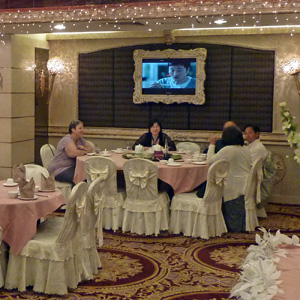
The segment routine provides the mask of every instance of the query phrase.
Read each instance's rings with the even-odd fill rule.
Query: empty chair
[[[88,140],[85,141],[92,147],[92,152],[95,152],[96,146],[94,143]]]
[[[45,144],[41,147],[40,151],[40,155],[42,162],[43,166],[47,169],[49,165],[49,164],[55,155],[56,149],[53,145],[49,144]]]
[[[225,160],[219,160],[211,165],[208,171],[207,181],[207,185],[204,196],[203,198],[198,198],[195,192],[178,194],[173,197],[171,207],[170,227],[169,232],[177,234],[182,233],[186,236],[199,237],[206,239],[216,236],[220,236],[227,231],[226,225],[222,213],[222,202],[224,183],[229,167],[229,162]]]
[[[2,236],[3,230],[2,232],[2,228],[0,225],[0,288],[3,287],[6,273],[7,261],[7,249],[6,245],[2,242]]]
[[[100,178],[101,180],[100,184],[101,188],[98,195],[102,200],[102,205],[98,206],[99,210],[99,214],[101,215],[102,228],[108,229],[112,229],[115,231],[122,227],[123,213],[123,206],[125,197],[125,193],[123,192],[118,193],[117,186],[117,168],[115,163],[111,159],[103,157],[93,157],[85,161],[85,170],[88,183],[92,182],[96,179]]]
[[[255,231],[255,228],[259,225],[258,222],[256,211],[256,205],[261,202],[260,201],[261,194],[260,190],[260,186],[262,181],[263,174],[262,176],[262,165],[263,159],[259,158],[252,164],[250,175],[248,179],[245,197],[246,222],[246,231]]]
[[[124,163],[123,169],[126,183],[126,191],[127,197],[123,206],[124,210],[123,226],[122,227],[123,232],[129,231],[133,233],[150,235],[153,234],[158,235],[161,230],[168,230],[169,218],[169,198],[167,193],[158,193],[157,184],[157,165],[149,160],[136,158],[138,159],[132,159]]]
[[[176,145],[177,150],[190,150],[191,152],[195,152],[199,151],[199,153],[201,149],[199,145],[193,142],[181,142],[177,144]]]
[[[40,186],[41,184],[41,175],[42,173],[45,177],[49,177],[49,173],[47,169],[39,165],[35,164],[26,164],[25,166],[24,164],[26,171],[26,180],[30,180],[32,177],[35,183],[35,184]]]
[[[96,178],[90,185],[87,192],[85,214],[81,219],[80,224],[81,222],[82,250],[82,269],[81,280],[89,280],[94,278],[94,274],[98,274],[98,268],[100,268],[101,264],[97,250],[96,241],[95,229],[95,225],[98,218],[99,223],[101,222],[101,218],[99,206],[101,206],[103,198],[101,197],[102,191],[102,182],[101,178]],[[100,226],[98,229],[99,246],[103,245],[102,227]]]
[[[25,291],[27,286],[33,286],[34,291],[47,294],[57,294],[62,295],[67,293],[69,288],[76,288],[81,276],[82,266],[80,252],[81,245],[79,221],[80,217],[77,213],[78,207],[82,206],[85,199],[88,186],[84,181],[75,186],[73,189],[68,202],[66,212],[63,221],[59,218],[49,218],[44,222],[38,226],[37,232],[33,239],[28,242],[18,256],[10,252],[5,283],[5,289],[12,289],[16,288],[20,291]]]

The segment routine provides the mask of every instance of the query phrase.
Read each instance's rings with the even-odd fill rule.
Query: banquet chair
[[[0,227],[0,288],[3,287],[6,273],[7,261],[7,253],[8,253],[6,245],[2,242],[2,237],[3,231],[1,225]]]
[[[216,236],[220,236],[227,231],[226,225],[222,213],[222,202],[224,183],[229,167],[229,162],[225,160],[219,160],[211,165],[208,171],[207,180],[207,184],[204,196],[203,198],[198,198],[195,192],[178,194],[173,197],[171,206],[170,227],[169,232],[177,234],[182,233],[186,236],[199,237],[206,239]]]
[[[78,209],[82,204],[85,199],[88,186],[86,182],[81,182],[73,188],[67,206],[66,212],[64,218],[56,217],[49,218],[44,222],[38,226],[36,235],[30,240],[18,255],[14,254],[10,251],[5,282],[5,289],[13,289],[17,288],[20,291],[25,291],[27,286],[33,286],[33,291],[48,294],[54,294],[63,295],[68,293],[68,288],[76,288],[81,278],[82,266],[82,260],[80,254],[81,243],[80,234],[80,228],[78,211],[83,211]]]
[[[246,223],[246,231],[255,231],[255,227],[259,226],[256,211],[256,205],[261,202],[260,198],[261,196],[260,187],[263,175],[262,174],[262,167],[263,159],[259,157],[252,165],[250,175],[248,179],[247,184],[245,196]]]
[[[92,152],[95,152],[96,145],[92,142],[88,140],[85,141],[92,147]]]
[[[41,174],[48,178],[49,177],[49,173],[47,169],[39,165],[35,164],[25,164],[26,174],[26,180],[30,180],[32,177],[35,183],[35,184],[40,186],[41,184]]]
[[[176,149],[179,150],[190,150],[191,152],[195,152],[199,151],[200,153],[201,147],[199,145],[193,142],[180,142],[176,144]]]
[[[122,228],[123,232],[129,231],[133,233],[151,235],[153,234],[158,235],[161,230],[168,230],[169,218],[169,195],[165,192],[159,194],[157,187],[157,168],[156,164],[146,159],[136,158],[125,162],[123,168],[125,178],[127,199],[126,197],[123,208],[124,208],[124,215]]]
[[[94,278],[94,274],[98,274],[98,270],[101,266],[100,258],[97,251],[95,226],[96,222],[101,225],[101,215],[100,211],[99,206],[102,206],[102,202],[103,198],[101,197],[102,193],[102,178],[98,178],[90,184],[87,192],[85,214],[80,222],[81,226],[82,250],[82,269],[81,280],[90,280]],[[103,239],[102,226],[100,225],[97,229],[98,232],[99,246],[103,246]]]
[[[40,149],[40,155],[42,162],[43,166],[47,169],[49,165],[49,164],[54,157],[55,156],[56,148],[51,144],[44,144]]]
[[[101,178],[101,188],[99,191],[99,197],[103,199],[103,204],[99,208],[99,214],[102,215],[101,221],[102,223],[102,227],[106,229],[112,229],[115,231],[122,227],[123,213],[123,207],[125,196],[125,192],[118,192],[117,187],[117,168],[115,163],[111,159],[103,157],[92,157],[85,161],[85,171],[88,184],[92,182],[96,179]]]

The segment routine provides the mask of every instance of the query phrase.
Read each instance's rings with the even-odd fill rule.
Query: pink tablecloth
[[[59,190],[47,193],[45,192],[38,192],[38,194],[49,197],[44,197],[40,196],[35,200],[26,201],[17,199],[9,199],[7,192],[9,190],[16,190],[17,187],[3,187],[3,181],[0,181],[0,225],[3,230],[3,239],[10,247],[11,253],[17,254],[21,251],[28,241],[32,239],[36,233],[37,221],[39,219],[46,216],[67,202]]]
[[[200,165],[188,164],[180,161],[181,166],[176,167],[172,167],[155,162],[158,167],[158,178],[172,186],[175,194],[185,192],[189,192],[205,181],[206,182],[209,165]],[[74,178],[74,182],[78,183],[86,179],[84,167],[84,162],[92,156],[83,156],[78,158],[77,156],[75,173]],[[127,159],[124,159],[121,154],[112,153],[110,157],[116,164],[118,170],[123,170],[123,166]]]
[[[282,272],[279,280],[282,280],[282,282],[279,286],[284,292],[284,294],[278,294],[271,300],[296,300],[300,299],[298,292],[298,288],[300,275],[300,247],[289,245],[283,245],[282,248],[286,249],[288,253],[287,258],[283,258],[281,257],[279,262],[276,268]]]

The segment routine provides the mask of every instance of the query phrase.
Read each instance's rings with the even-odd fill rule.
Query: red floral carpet
[[[99,249],[99,255],[102,262],[102,269],[93,281],[81,283],[76,290],[70,290],[69,294],[63,297],[47,296],[29,291],[22,293],[0,289],[0,299],[80,299],[91,300],[97,299],[106,300],[121,300],[134,299],[157,300],[161,299],[170,300],[227,300],[231,289],[239,277],[239,268],[245,256],[247,247],[254,242],[254,234],[227,234],[219,238],[213,238],[208,241],[180,236],[170,236],[166,233],[156,237],[148,237],[104,231],[104,246]],[[291,234],[300,234],[300,206],[275,205],[271,204],[268,208],[268,218],[260,221],[260,225],[268,229],[276,230],[280,227],[282,233]]]

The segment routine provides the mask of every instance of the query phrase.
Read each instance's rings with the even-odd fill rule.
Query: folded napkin
[[[139,144],[140,145],[136,145],[135,147],[135,151],[136,153],[140,153],[144,151],[144,147],[143,146]]]
[[[19,189],[20,197],[25,198],[34,198],[35,184],[35,183],[32,177],[28,183],[24,178],[20,178],[18,181],[19,185]]]
[[[54,175],[49,175],[48,179],[44,174],[41,173],[41,190],[50,191],[55,190],[55,180]]]
[[[18,165],[14,165],[12,170],[13,176],[14,183],[15,182],[19,182],[17,181],[21,178],[26,179],[26,169],[24,165],[22,164]]]
[[[153,144],[152,149],[155,151],[162,151],[163,147],[158,144],[154,145]]]

